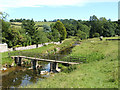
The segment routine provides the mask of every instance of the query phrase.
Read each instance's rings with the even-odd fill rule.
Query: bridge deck
[[[54,60],[44,59],[31,57],[21,56],[11,56],[12,58],[17,57],[25,58],[28,59],[40,61],[51,62],[61,63],[68,64],[79,64],[81,63],[73,62],[68,62],[64,61]]]

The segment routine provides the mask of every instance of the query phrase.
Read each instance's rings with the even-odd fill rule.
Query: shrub
[[[99,37],[100,36],[99,33],[95,33],[94,36],[95,37]]]
[[[78,30],[77,35],[76,33],[78,40],[80,39],[83,40],[83,39],[87,39],[87,36],[85,32]]]
[[[77,65],[71,65],[68,67],[63,69],[62,71],[66,73],[69,73],[75,70],[76,68],[77,70]]]

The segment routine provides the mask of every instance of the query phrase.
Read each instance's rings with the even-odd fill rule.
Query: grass
[[[64,68],[63,71],[63,72],[58,73],[53,76],[50,77],[41,81],[38,81],[37,84],[34,84],[26,86],[26,88],[118,88],[118,41],[104,41],[106,40],[100,41],[99,38],[92,38],[94,39],[83,40],[81,45],[79,45],[75,46],[72,50],[72,54],[71,52],[70,56],[86,57],[87,59],[87,63],[80,64],[76,66],[72,66],[67,68],[62,66],[60,67]],[[24,50],[24,52],[28,52],[35,53],[35,52],[44,53],[47,51],[45,50],[51,50],[57,47],[63,48],[68,46],[73,40],[73,38],[69,39],[67,39],[60,45],[59,46],[55,45],[50,45],[38,48],[39,49]],[[7,52],[3,53],[2,54],[2,55],[4,59],[2,59],[3,63],[8,63],[12,61],[8,59],[7,61],[6,56],[8,57],[8,56]],[[16,53],[19,51],[15,51],[12,53]],[[70,72],[67,70],[71,70]]]
[[[46,51],[50,52],[56,48],[58,47],[62,49],[63,49],[68,46],[69,46],[72,40],[71,38],[64,40],[64,42],[63,43],[59,45],[51,44],[41,47],[33,49],[26,50],[14,51],[10,52],[10,57],[11,56],[18,55],[22,54],[21,55],[34,57],[35,56],[39,54],[46,54]],[[0,53],[2,54],[2,65],[7,64],[12,64],[13,60],[10,58],[8,54],[9,52]]]
[[[35,25],[46,25],[51,26],[49,25],[56,22],[35,22]],[[14,24],[10,26],[15,26],[17,28],[21,28],[21,26],[19,26],[23,23],[19,22],[11,22],[11,24]],[[39,27],[38,30],[43,30],[43,27]]]
[[[38,48],[27,50],[21,50],[22,53],[26,55],[34,55],[36,53],[44,53],[48,50],[50,50],[54,48],[54,46],[57,46],[53,44],[49,44],[49,45]],[[2,55],[2,65],[6,64],[10,64],[14,61],[8,56],[8,52],[1,53]],[[12,51],[11,53],[10,51],[10,56],[16,55],[20,55],[19,54],[20,51]]]
[[[37,26],[38,25],[46,25],[51,26],[49,25],[56,22],[35,22]]]
[[[103,40],[108,39],[119,39],[120,37],[104,37]]]
[[[37,26],[38,25],[46,25],[51,26],[49,25],[56,22],[35,22]],[[23,23],[19,22],[11,22],[12,24],[21,25]]]
[[[95,38],[96,39],[92,39],[84,40],[81,45],[77,46],[76,47],[72,49],[72,53],[69,55],[76,56],[86,56],[88,63],[84,63],[79,65],[77,65],[75,69],[73,67],[73,71],[68,73],[69,72],[63,72],[59,73],[54,76],[49,77],[49,78],[42,81],[38,81],[37,84],[34,84],[26,86],[26,88],[118,88],[118,41],[99,41],[99,39]]]

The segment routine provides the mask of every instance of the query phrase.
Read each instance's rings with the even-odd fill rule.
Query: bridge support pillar
[[[23,58],[21,57],[14,57],[15,63],[16,64],[19,66],[21,66],[21,63]]]
[[[54,62],[51,62],[50,65],[50,71],[52,72],[56,72],[58,68],[58,63]]]
[[[32,69],[34,69],[35,70],[38,65],[38,61],[36,60],[32,60]]]
[[[22,57],[18,57],[18,66],[21,66]]]
[[[18,62],[18,57],[14,57],[15,63],[16,65]]]

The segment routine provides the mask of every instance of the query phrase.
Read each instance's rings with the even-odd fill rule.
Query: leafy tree
[[[10,27],[7,32],[6,35],[5,40],[6,38],[6,43],[7,43],[9,48],[14,47],[17,45],[21,45],[20,41],[21,43],[22,41],[22,37],[23,39],[22,35],[20,35],[19,31],[14,27]]]
[[[0,41],[2,40],[2,42],[1,41],[0,43],[8,43],[7,42],[9,38],[9,34],[8,36],[10,25],[10,23],[6,21],[6,19],[8,15],[8,14],[4,12],[5,13],[1,12],[0,13],[0,23],[1,21],[0,28],[0,32],[1,32],[3,33],[0,33],[1,35],[0,34],[1,38],[0,36]]]
[[[93,15],[94,16],[90,16],[90,21],[91,27],[89,36],[91,37],[89,38],[93,38],[95,33],[97,32],[98,19],[97,16]]]
[[[86,33],[87,37],[89,37],[90,27],[86,26],[88,25],[80,24],[79,26],[79,30],[84,31],[82,32]]]
[[[78,38],[82,40],[87,38],[87,36],[85,32],[78,30],[77,34],[76,35]]]
[[[39,30],[35,35],[35,37],[36,49],[38,46],[38,44],[42,44],[48,41],[48,39],[45,32]]]
[[[119,20],[115,23],[114,24],[115,28],[116,26],[115,34],[120,36],[120,20]]]
[[[51,32],[51,28],[49,26],[45,25],[43,25],[43,31],[46,32]]]
[[[90,21],[98,21],[98,20],[97,16],[93,15],[94,16],[90,16]]]
[[[74,36],[75,34],[75,27],[71,24],[65,24],[65,26],[67,33],[67,37],[70,36]]]
[[[44,18],[44,22],[47,22],[46,18],[45,20]]]
[[[32,20],[27,19],[29,20],[24,20],[22,23],[22,28],[26,30],[24,31],[31,37],[32,43],[32,44],[36,44],[34,43],[35,37],[34,35],[38,32],[37,31],[38,27],[35,26],[35,23],[32,18]]]
[[[57,29],[53,29],[52,31],[52,35],[54,39],[52,40],[55,42],[60,41],[60,34]]]
[[[60,42],[66,38],[67,34],[66,30],[62,22],[58,20],[55,24],[53,28],[58,30],[60,34]]]

